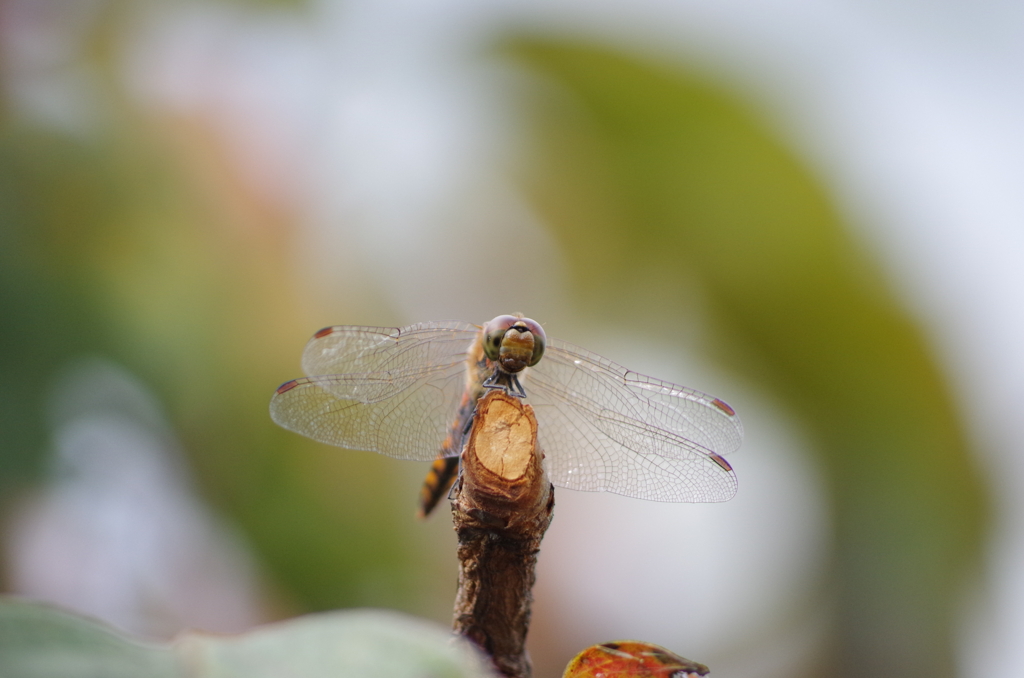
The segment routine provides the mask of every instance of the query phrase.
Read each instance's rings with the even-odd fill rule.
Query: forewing
[[[288,382],[278,389],[271,402],[271,417],[279,425],[325,443],[347,448],[372,451],[396,458],[429,461],[436,457],[457,410],[464,384],[466,352],[477,332],[473,326],[461,323],[424,323],[404,328],[374,328],[342,326],[323,329],[309,342],[303,356],[303,366],[312,376]]]
[[[721,455],[734,451],[740,444],[743,429],[736,414],[723,401],[694,390],[640,375],[578,347],[551,339],[543,359],[524,376],[527,401],[535,407],[540,428],[539,441],[545,453],[552,482],[562,487],[590,491],[602,490],[649,500],[684,502],[725,501],[736,492],[735,474]]]
[[[302,356],[302,368],[308,376],[383,373],[391,376],[396,385],[404,379],[417,379],[420,372],[433,370],[439,366],[463,361],[467,351],[478,330],[471,324],[456,322],[427,322],[400,328],[380,328],[356,326],[335,326],[322,329],[307,343]],[[351,393],[343,389],[358,386],[356,381],[348,381],[332,385],[339,397],[362,397],[357,392]]]

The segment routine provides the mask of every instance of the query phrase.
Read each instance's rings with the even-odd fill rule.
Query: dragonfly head
[[[510,315],[501,315],[486,323],[483,328],[485,356],[496,364],[504,371],[513,374],[518,373],[526,367],[536,365],[543,355],[546,343],[546,335],[540,325],[531,319]]]

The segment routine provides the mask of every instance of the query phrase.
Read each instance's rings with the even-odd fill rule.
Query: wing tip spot
[[[276,389],[276,393],[280,395],[289,391],[298,386],[298,380],[291,380],[282,384]]]
[[[329,326],[322,329],[318,331],[314,334],[314,339],[322,338],[331,334],[335,331],[333,326]]]
[[[732,473],[733,469],[729,463],[722,457],[716,453],[712,452],[707,455],[711,460],[726,471]]]
[[[714,398],[711,403],[711,404],[719,409],[729,416],[735,416],[736,414],[735,410],[729,405],[720,399],[718,398]]]

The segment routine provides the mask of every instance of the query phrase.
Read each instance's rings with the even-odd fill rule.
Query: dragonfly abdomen
[[[420,505],[418,516],[423,519],[430,514],[442,498],[447,495],[457,476],[463,443],[470,427],[478,401],[485,390],[482,384],[487,374],[494,369],[484,354],[481,345],[481,338],[479,334],[468,354],[467,361],[468,370],[466,384],[458,412],[441,447],[439,455],[433,462],[420,490]]]
[[[425,518],[431,513],[443,496],[448,493],[457,475],[460,458],[456,457],[439,457],[433,461],[431,467],[424,481],[420,493],[420,505],[418,517]]]

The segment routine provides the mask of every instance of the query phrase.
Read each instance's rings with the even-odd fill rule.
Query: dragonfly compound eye
[[[502,315],[496,317],[484,325],[484,351],[487,358],[493,361],[498,361],[500,357],[500,351],[503,340],[507,331],[517,323],[520,319],[510,315]]]
[[[517,318],[516,323],[505,332],[500,344],[498,363],[504,371],[514,374],[519,372],[526,367],[535,365],[544,353],[545,336],[539,325],[532,320]]]
[[[540,360],[544,353],[546,342],[546,335],[539,323],[527,318],[521,318],[516,325],[523,326],[533,335],[534,342],[533,347],[532,357],[528,363],[530,367],[535,366]]]

